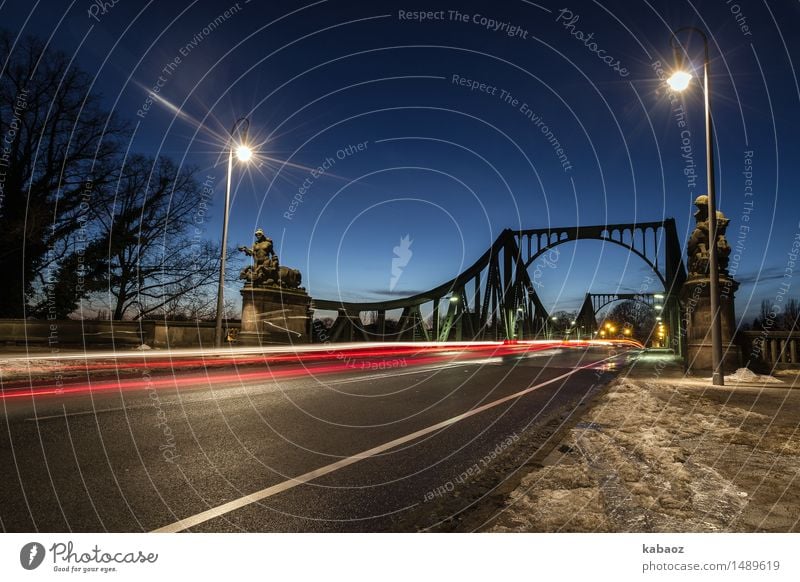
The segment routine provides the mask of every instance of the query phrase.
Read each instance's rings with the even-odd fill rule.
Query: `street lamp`
[[[674,73],[667,81],[671,88],[675,91],[681,92],[687,88],[692,78],[691,74],[683,70],[679,70]]]
[[[697,34],[704,40],[704,79],[703,83],[705,110],[708,206],[709,236],[709,253],[710,305],[712,313],[711,335],[712,339],[712,359],[713,371],[712,384],[720,386],[724,385],[722,365],[723,354],[720,312],[719,277],[717,251],[717,226],[713,146],[712,137],[713,133],[710,100],[710,63],[708,37],[703,31],[695,27],[684,27],[672,32],[671,43],[676,58],[678,70],[669,78],[668,83],[673,90],[681,92],[688,87],[692,77],[690,73],[680,68],[683,63],[683,48],[676,44],[678,34],[684,31]]]
[[[215,347],[222,347],[223,336],[222,331],[222,320],[224,308],[224,285],[227,239],[231,186],[234,153],[239,161],[246,162],[251,159],[253,151],[246,143],[249,126],[249,120],[244,117],[237,120],[233,125],[230,134],[225,201],[223,212],[223,221],[220,264],[217,299],[215,333]],[[241,138],[238,144],[234,143],[237,130],[239,131]]]
[[[252,156],[252,152],[251,148],[246,145],[239,145],[236,150],[236,155],[239,161],[248,162]]]

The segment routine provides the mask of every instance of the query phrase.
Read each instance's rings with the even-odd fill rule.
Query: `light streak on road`
[[[171,373],[156,377],[100,379],[88,382],[83,378],[72,381],[66,380],[60,387],[44,382],[26,382],[6,383],[0,393],[1,400],[52,396],[77,395],[110,391],[132,391],[146,389],[177,389],[221,384],[273,381],[309,376],[361,371],[391,371],[392,366],[380,367],[389,358],[403,358],[403,367],[411,367],[458,362],[473,363],[506,356],[523,357],[527,354],[558,348],[584,348],[593,346],[635,348],[640,348],[641,344],[633,340],[592,340],[586,341],[575,340],[571,341],[518,341],[496,342],[432,342],[401,344],[391,343],[330,344],[326,346],[305,346],[301,349],[272,348],[232,354],[222,351],[210,352],[216,356],[225,355],[211,360],[194,357],[196,352],[182,352],[165,361],[163,357],[148,362],[150,354],[134,354],[143,361],[95,362],[87,358],[83,364],[61,369],[84,371],[88,374],[119,369],[166,370]],[[208,371],[208,368],[234,367],[234,372]],[[238,367],[264,366],[260,369],[241,371]]]

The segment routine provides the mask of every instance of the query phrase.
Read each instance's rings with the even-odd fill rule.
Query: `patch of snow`
[[[725,380],[740,383],[746,382],[747,383],[782,383],[782,381],[770,375],[760,375],[753,372],[747,368],[739,368],[732,374],[725,376]]]
[[[666,382],[621,379],[614,383],[566,436],[544,464],[524,477],[489,531],[629,532],[662,531],[680,532],[734,531],[741,526],[739,520],[750,499],[743,486],[730,480],[730,474],[756,458],[773,459],[775,446],[786,455],[786,437],[778,434],[774,444],[764,437],[763,428],[771,418],[758,413],[699,399],[691,392],[683,392]],[[754,382],[752,373],[748,370],[739,376]],[[720,457],[721,446],[725,452],[725,462]]]

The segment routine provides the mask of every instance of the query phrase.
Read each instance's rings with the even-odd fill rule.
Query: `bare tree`
[[[577,311],[568,311],[560,310],[551,314],[549,324],[554,333],[562,333],[573,327],[572,321],[576,321],[577,315]]]
[[[606,317],[606,319],[620,327],[631,329],[633,337],[644,343],[649,339],[654,329],[656,321],[653,309],[649,306],[641,302],[632,300],[627,300],[619,303],[612,308]]]
[[[764,299],[761,302],[758,316],[753,321],[753,330],[766,330],[775,329],[774,324],[775,322],[771,316],[772,308],[772,303],[768,300]]]
[[[786,302],[782,317],[782,329],[788,331],[795,331],[797,328],[799,323],[798,318],[800,318],[800,301],[794,298],[791,298]]]
[[[0,179],[0,270],[6,277],[1,292],[0,317],[21,317],[26,313],[28,304],[36,294],[46,295],[37,299],[49,309],[63,312],[70,304],[57,306],[53,285],[58,279],[58,260],[75,253],[76,233],[86,223],[81,221],[95,197],[96,188],[107,182],[111,174],[110,160],[119,152],[119,140],[126,128],[100,107],[97,97],[86,92],[91,83],[88,75],[72,66],[69,56],[45,47],[45,43],[33,38],[18,39],[6,31],[0,31],[0,63],[6,64],[0,73]]]
[[[105,249],[105,280],[93,290],[107,294],[114,319],[122,319],[127,316],[139,318],[176,309],[176,303],[188,295],[206,292],[215,280],[219,262],[219,251],[216,245],[201,239],[195,234],[192,222],[201,199],[201,188],[190,170],[178,170],[168,158],[155,160],[133,155],[119,172],[118,186],[114,195],[93,206],[93,215],[99,226],[100,238]]]

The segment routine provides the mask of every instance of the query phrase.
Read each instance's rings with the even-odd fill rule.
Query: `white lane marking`
[[[579,371],[587,369],[600,363],[622,356],[614,355],[574,369],[556,377],[450,418],[354,455],[253,493],[234,500],[154,530],[153,533],[176,533],[195,526],[298,486],[338,470],[454,424],[511,400],[517,399],[540,388],[567,378]]]

